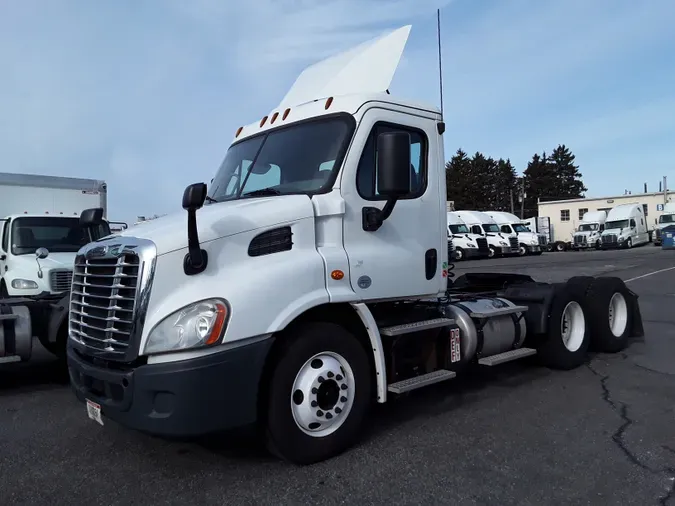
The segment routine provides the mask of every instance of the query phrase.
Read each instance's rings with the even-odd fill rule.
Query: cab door
[[[446,282],[444,268],[447,261],[447,243],[445,194],[441,198],[441,185],[438,168],[443,165],[438,156],[436,121],[433,117],[415,116],[376,107],[364,113],[346,160],[340,184],[345,206],[343,226],[343,243],[349,262],[349,275],[352,288],[361,299],[368,300],[435,294],[444,289]],[[411,193],[397,201],[392,213],[377,231],[365,231],[363,224],[363,209],[367,207],[383,208],[387,199],[377,192],[377,138],[380,133],[402,130],[410,135],[411,163]]]

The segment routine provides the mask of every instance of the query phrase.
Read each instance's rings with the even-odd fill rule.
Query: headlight
[[[619,242],[623,242],[624,241],[624,237],[619,237],[618,240]]]
[[[537,245],[538,243],[538,241],[537,240],[533,240],[529,243],[532,245]]]
[[[226,301],[219,299],[207,299],[189,305],[163,319],[151,330],[144,350],[146,354],[183,350],[219,344],[224,333],[229,314],[229,310]]]
[[[31,280],[23,279],[12,279],[11,284],[12,288],[17,289],[37,289],[38,285],[35,281]]]
[[[471,243],[467,243],[467,246],[470,248],[476,248],[477,246],[475,244]]]
[[[508,246],[509,244],[507,242],[503,241],[499,241],[500,245],[504,246]]]

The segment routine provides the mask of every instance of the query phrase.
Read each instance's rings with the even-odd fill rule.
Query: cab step
[[[10,356],[0,357],[0,364],[11,363],[18,362],[22,361],[20,357],[16,355],[14,355]]]
[[[419,376],[400,381],[389,385],[388,387],[388,391],[395,394],[400,394],[447,380],[451,379],[456,377],[456,372],[445,370],[438,370],[436,371]]]
[[[513,307],[498,308],[488,311],[482,311],[469,313],[471,318],[476,318],[480,319],[485,318],[489,318],[506,315],[525,312],[528,310],[528,306],[511,306]]]
[[[529,356],[535,355],[537,351],[531,348],[520,348],[504,352],[499,354],[481,358],[477,361],[480,365],[489,366],[494,366],[513,361]]]
[[[426,320],[386,327],[380,329],[380,334],[387,336],[396,336],[426,330],[448,326],[455,323],[455,319],[443,318],[437,318]]]

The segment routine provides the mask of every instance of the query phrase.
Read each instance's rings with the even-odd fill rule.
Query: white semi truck
[[[653,235],[653,241],[654,245],[660,246],[662,242],[661,234],[661,230],[666,227],[675,224],[675,202],[669,202],[664,205],[663,213],[655,222],[655,227]]]
[[[506,234],[502,233],[498,224],[487,214],[483,212],[470,210],[461,210],[456,212],[457,216],[466,224],[472,233],[485,237],[488,243],[489,249],[489,259],[498,256],[505,256],[518,254],[519,250],[517,236],[514,234]]]
[[[602,249],[629,248],[650,242],[646,219],[643,212],[643,205],[636,203],[628,203],[615,206],[609,212],[606,219],[604,229],[600,236]]]
[[[476,259],[487,258],[491,255],[487,239],[482,235],[471,233],[467,226],[455,212],[447,212],[449,248],[453,250],[454,259],[459,261],[467,259]]]
[[[604,230],[607,217],[607,211],[589,211],[584,214],[580,223],[573,237],[572,249],[576,250],[587,249],[591,248],[600,249],[602,244],[601,235]]]
[[[485,211],[497,224],[500,228],[500,232],[506,234],[510,237],[515,235],[517,239],[519,248],[518,252],[519,256],[524,256],[528,254],[539,255],[543,254],[543,248],[547,242],[546,237],[542,234],[538,234],[529,228],[527,223],[520,219],[515,215],[511,213],[498,211]]]
[[[273,453],[294,463],[307,464],[335,456],[356,443],[370,407],[406,392],[452,378],[468,367],[487,367],[534,355],[547,367],[569,369],[584,364],[589,344],[607,352],[623,349],[630,335],[643,335],[637,298],[619,278],[575,278],[566,283],[545,284],[517,274],[466,274],[452,281],[448,276],[445,161],[443,149],[444,119],[435,107],[396,98],[387,92],[411,28],[405,28],[305,69],[277,108],[263,118],[238,129],[212,184],[197,183],[187,187],[182,200],[186,215],[169,215],[82,247],[76,259],[69,319],[68,364],[73,392],[83,404],[83,414],[101,425],[111,420],[140,431],[165,436],[197,436],[257,422]]]

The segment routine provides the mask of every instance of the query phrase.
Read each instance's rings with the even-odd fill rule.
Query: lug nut
[[[339,414],[343,411],[342,410],[340,407],[336,407],[335,410],[336,413]]]
[[[342,384],[341,387],[342,390],[347,390],[347,388],[348,388],[346,384]]]
[[[328,379],[329,378],[332,378],[334,376],[333,372],[329,371],[327,374]]]
[[[329,411],[327,414],[326,412],[326,416],[325,414],[326,419],[332,419],[332,415]]]
[[[336,380],[338,381],[342,381],[343,380],[343,376],[339,374],[336,376]]]
[[[326,380],[321,376],[319,376],[317,380],[320,383],[324,382]]]
[[[321,417],[325,414],[320,410],[318,410],[316,414],[319,417]]]
[[[318,406],[318,402],[316,401],[312,401],[311,403],[311,407],[316,407]]]
[[[347,397],[343,396],[340,399],[340,401],[344,403],[347,402]]]
[[[315,387],[314,386],[311,390],[312,395],[313,394],[317,394],[318,393],[318,389]]]

